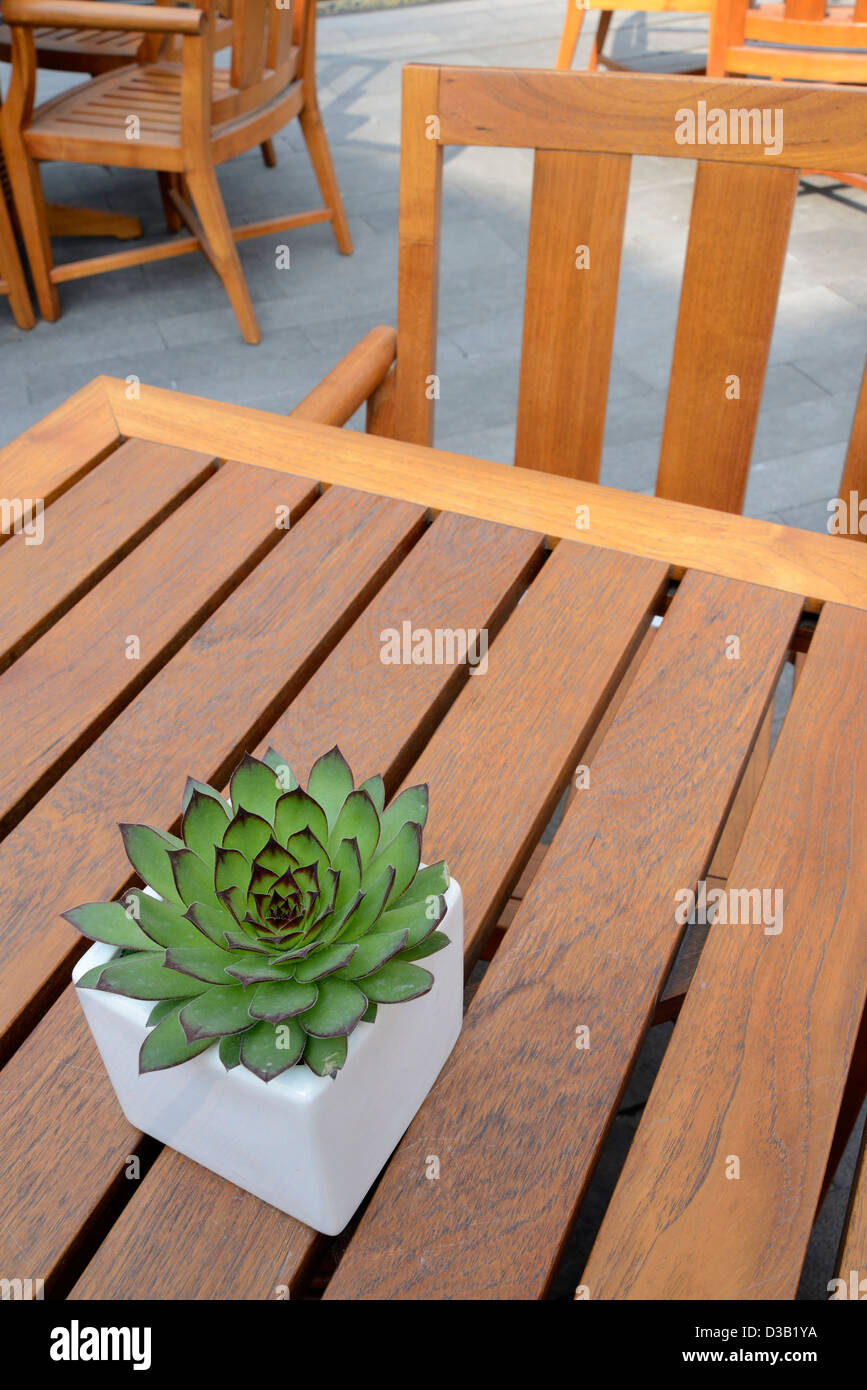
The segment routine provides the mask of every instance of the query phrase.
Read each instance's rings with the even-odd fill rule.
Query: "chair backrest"
[[[750,5],[749,0],[715,0],[711,18],[707,70],[709,75],[737,75],[838,83],[867,83],[867,0],[855,0],[855,4],[827,6],[826,0],[787,0],[783,3]]]
[[[215,125],[247,114],[280,94],[294,78],[301,62],[301,50],[307,37],[306,30],[315,20],[315,0],[210,0],[200,6],[210,11],[213,19],[221,16],[232,20],[231,62],[227,92],[213,99],[212,120]]]
[[[442,161],[445,146],[496,146],[535,150],[514,461],[518,464],[596,482],[599,472],[631,154],[697,159],[698,163],[657,479],[658,494],[731,512],[742,507],[799,170],[821,164],[867,171],[867,91],[670,76],[410,66],[404,69],[401,164],[398,338],[394,404],[396,437],[424,444],[432,440]],[[847,464],[846,481],[867,496],[867,456],[855,439],[867,439],[865,390]]]

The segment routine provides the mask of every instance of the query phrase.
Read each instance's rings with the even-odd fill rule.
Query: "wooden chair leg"
[[[332,226],[339,251],[343,254],[352,254],[353,245],[331,156],[326,134],[317,105],[312,101],[301,110],[299,117],[302,131],[324,204],[332,213]]]
[[[584,7],[579,5],[576,0],[567,0],[566,13],[555,66],[559,70],[568,70],[571,66],[578,41],[585,13]]]
[[[238,320],[244,340],[253,345],[261,341],[261,335],[222,198],[213,166],[185,171],[185,176],[195,208],[207,241],[212,263],[220,277]]]
[[[171,198],[171,193],[179,187],[178,175],[172,172],[164,171],[158,171],[158,178],[167,229],[171,234],[182,230],[183,220]]]
[[[22,329],[32,329],[35,324],[35,317],[20,262],[12,226],[5,200],[0,191],[0,274],[5,278],[10,306],[16,324]]]
[[[37,163],[28,157],[16,132],[10,132],[6,150],[6,162],[22,235],[30,266],[40,311],[46,320],[55,321],[61,316],[56,286],[50,281],[53,262],[48,223],[48,215]]]
[[[272,140],[269,139],[261,143],[260,148],[263,160],[266,167],[272,168],[277,166],[277,156]]]
[[[587,70],[592,72],[597,69],[603,46],[612,18],[612,11],[602,10],[599,15],[599,21],[588,61]]]

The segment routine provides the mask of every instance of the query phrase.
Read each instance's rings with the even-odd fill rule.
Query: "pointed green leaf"
[[[266,982],[255,987],[250,1006],[250,1016],[256,1019],[262,1019],[275,1023],[304,1012],[314,1005],[318,996],[318,987],[313,983],[302,984],[293,979],[282,982]]]
[[[324,883],[331,866],[325,847],[311,831],[304,830],[290,837],[286,847],[300,865],[305,865],[315,861],[320,883]]]
[[[271,768],[277,776],[281,790],[286,791],[291,790],[298,785],[297,781],[286,759],[270,746],[263,759],[267,766]]]
[[[371,879],[376,878],[389,864],[395,869],[395,877],[388,902],[394,904],[411,884],[417,873],[421,855],[421,828],[415,821],[405,823],[391,841],[378,851],[367,870],[367,874]]]
[[[176,886],[169,856],[170,850],[183,848],[183,842],[174,836],[164,834],[149,825],[120,824],[120,828],[127,856],[140,878],[162,897],[172,902],[181,903],[181,898]]]
[[[245,753],[232,775],[229,788],[229,795],[234,812],[243,809],[252,813],[273,825],[275,806],[283,791],[273,768]]]
[[[378,971],[364,979],[363,988],[369,999],[379,1003],[393,1003],[406,1001],[423,995],[429,991],[434,982],[434,977],[426,970],[414,964],[402,961],[391,960]]]
[[[162,1019],[144,1041],[139,1054],[139,1070],[140,1074],[171,1067],[187,1061],[205,1051],[213,1043],[210,1038],[191,1043],[187,1041],[180,1023],[177,1011],[174,1010]]]
[[[359,789],[348,796],[338,816],[334,829],[329,836],[327,848],[333,859],[342,840],[356,840],[362,865],[368,865],[378,845],[380,834],[380,822],[374,803],[367,792]]]
[[[313,941],[314,946],[326,946],[342,936],[342,931],[345,925],[361,903],[363,898],[363,894],[360,889],[351,901],[339,911],[335,910],[329,921],[324,921],[310,932],[305,941],[309,939]],[[345,947],[349,944],[347,940],[341,940],[340,944]]]
[[[238,985],[218,985],[193,999],[181,1009],[179,1017],[187,1040],[192,1042],[202,1038],[211,1038],[241,1032],[251,1026],[251,1016],[249,1010],[252,997],[251,992]]]
[[[242,1035],[240,1056],[242,1063],[264,1081],[268,1082],[298,1062],[304,1050],[306,1037],[303,1029],[293,1017],[278,1024],[262,1021]]]
[[[270,872],[275,879],[279,878],[292,868],[294,862],[288,852],[276,839],[272,838],[256,857],[255,869]],[[251,881],[251,888],[256,889]]]
[[[299,786],[282,795],[276,804],[274,824],[275,835],[280,844],[285,846],[293,836],[308,828],[323,846],[328,838],[328,824],[326,815],[320,805]]]
[[[82,975],[76,982],[75,987],[80,989],[85,988],[98,988],[100,979],[102,975],[108,967],[110,963],[106,963],[91,968]]]
[[[387,934],[367,935],[358,945],[348,964],[339,968],[340,978],[360,979],[378,970],[389,960],[403,950],[407,943],[408,932],[405,930]]]
[[[214,886],[214,869],[190,849],[184,848],[179,850],[169,852],[177,889],[186,907],[195,902],[209,903],[216,909],[219,905]]]
[[[166,966],[196,980],[227,986],[231,983],[226,974],[226,968],[237,962],[238,954],[222,950],[203,941],[200,945],[192,947],[168,948],[165,954]]]
[[[351,960],[358,948],[354,943],[338,943],[313,952],[310,956],[296,967],[295,978],[301,983],[319,980],[346,966]]]
[[[307,1036],[303,1058],[306,1065],[317,1075],[323,1077],[334,1077],[346,1062],[348,1045],[346,1037],[338,1037],[320,1038]]]
[[[182,818],[181,830],[183,839],[188,848],[192,851],[213,870],[216,845],[222,844],[222,839],[230,817],[229,810],[221,797],[205,794],[194,787]]]
[[[187,810],[194,792],[198,791],[201,796],[209,797],[219,803],[224,809],[227,819],[231,817],[231,809],[217,790],[207,784],[188,776],[182,798],[182,813]]]
[[[162,947],[201,944],[201,936],[187,919],[182,906],[172,902],[167,902],[137,889],[132,889],[127,896],[130,901],[130,910],[134,913],[143,932],[151,941],[152,945]]]
[[[235,1034],[222,1037],[218,1045],[219,1057],[226,1070],[230,1071],[240,1064],[240,1054],[242,1034]]]
[[[318,1001],[311,1009],[300,1016],[300,1021],[306,1031],[315,1037],[349,1036],[367,1009],[367,998],[354,983],[330,977],[320,981]]]
[[[450,882],[449,872],[444,860],[420,870],[411,884],[402,894],[391,901],[390,908],[402,907],[432,897],[444,895]]]
[[[361,886],[362,868],[358,846],[355,840],[343,840],[332,858],[332,866],[339,876],[339,881],[333,911],[341,913],[356,896]],[[375,871],[371,876],[378,877]]]
[[[377,1003],[370,1002],[367,1009],[362,1017],[361,1022],[374,1023],[376,1019],[377,1011]]]
[[[445,898],[441,895],[432,895],[427,899],[386,910],[376,923],[375,933],[389,932],[406,928],[409,934],[407,944],[411,947],[418,945],[433,932],[445,916],[446,908]]]
[[[285,981],[294,978],[294,965],[290,963],[282,964],[274,960],[245,953],[246,959],[241,960],[236,957],[235,962],[228,967],[228,974],[245,985],[273,981]],[[238,958],[243,953],[238,952]]]
[[[222,949],[231,944],[227,939],[229,933],[238,929],[235,919],[223,905],[215,907],[209,903],[192,902],[184,915],[193,928],[193,937],[188,941],[176,941],[166,944],[179,945],[202,945],[202,936]]]
[[[401,952],[399,957],[400,961],[416,961],[437,952],[450,944],[450,938],[442,932],[435,931],[419,944],[411,947]]]
[[[310,796],[322,807],[327,817],[329,830],[334,828],[338,816],[346,799],[353,789],[353,781],[351,769],[336,745],[314,763],[308,780],[307,789]]]
[[[156,945],[141,929],[137,922],[120,902],[96,902],[82,905],[61,914],[69,922],[90,939],[125,948],[141,950],[156,950]]]
[[[390,893],[394,880],[394,869],[389,865],[385,871],[366,888],[361,901],[354,911],[348,916],[340,933],[340,940],[358,940],[379,923],[384,906]]]
[[[223,836],[223,849],[239,851],[251,865],[257,854],[262,850],[272,837],[272,828],[269,822],[256,814],[242,808],[237,811],[228,825]]]
[[[404,790],[391,802],[381,816],[381,825],[380,846],[384,847],[391,841],[406,822],[413,822],[423,828],[427,820],[429,805],[429,789],[425,783]]]
[[[365,780],[361,785],[359,790],[367,791],[371,798],[379,816],[381,816],[383,811],[385,799],[385,788],[383,778],[378,774]]]
[[[178,1014],[179,1010],[187,1000],[165,999],[156,1002],[149,1014],[146,1026],[149,1028],[154,1027],[164,1018],[170,1014]]]
[[[181,998],[202,992],[207,985],[163,966],[161,952],[144,952],[123,958],[106,966],[99,978],[98,989],[146,1000]]]

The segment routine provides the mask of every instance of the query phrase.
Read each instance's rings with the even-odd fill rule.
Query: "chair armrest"
[[[155,5],[105,3],[101,0],[3,0],[3,21],[12,26],[35,26],[129,31],[144,33],[167,33],[194,35],[201,33],[208,18],[203,10]]]
[[[373,329],[358,343],[341,360],[290,413],[293,418],[307,420],[315,423],[342,426],[364,404],[386,377],[396,355],[396,334],[393,328],[381,325]]]

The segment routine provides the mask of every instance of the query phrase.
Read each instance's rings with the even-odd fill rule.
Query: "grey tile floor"
[[[325,225],[241,244],[240,253],[265,337],[257,348],[243,344],[221,287],[201,257],[191,257],[63,285],[61,321],[21,334],[0,303],[0,444],[8,440],[100,372],[286,412],[370,326],[395,319],[401,65],[408,60],[549,67],[554,61],[563,0],[452,0],[442,4],[324,17],[319,26],[320,97],[356,246],[354,257],[341,258]],[[746,511],[813,529],[825,529],[828,498],[835,496],[867,344],[867,282],[858,271],[867,237],[867,197],[814,179],[798,196],[753,461]],[[444,198],[438,444],[508,462],[513,442],[531,163],[523,152],[448,151]],[[692,166],[650,158],[634,165],[623,261],[602,481],[638,490],[652,491],[690,204]],[[224,167],[220,176],[230,217],[240,221],[318,202],[315,186],[297,127],[278,137],[279,167],[266,171],[256,152]],[[671,1029],[653,1029],[630,1086],[553,1292],[565,1297],[577,1281]],[[135,212],[151,237],[164,232],[155,178],[147,174],[57,164],[45,167],[45,186],[51,199]],[[706,21],[703,16],[616,14],[608,44],[613,56],[649,71],[663,71],[705,51]],[[801,1298],[826,1298],[854,1159],[851,1145],[820,1216],[805,1266]],[[56,242],[58,260],[107,248]],[[275,266],[275,240],[290,244],[290,269]],[[39,95],[50,96],[71,79],[48,74]],[[577,62],[582,65],[589,41],[583,36]]]

